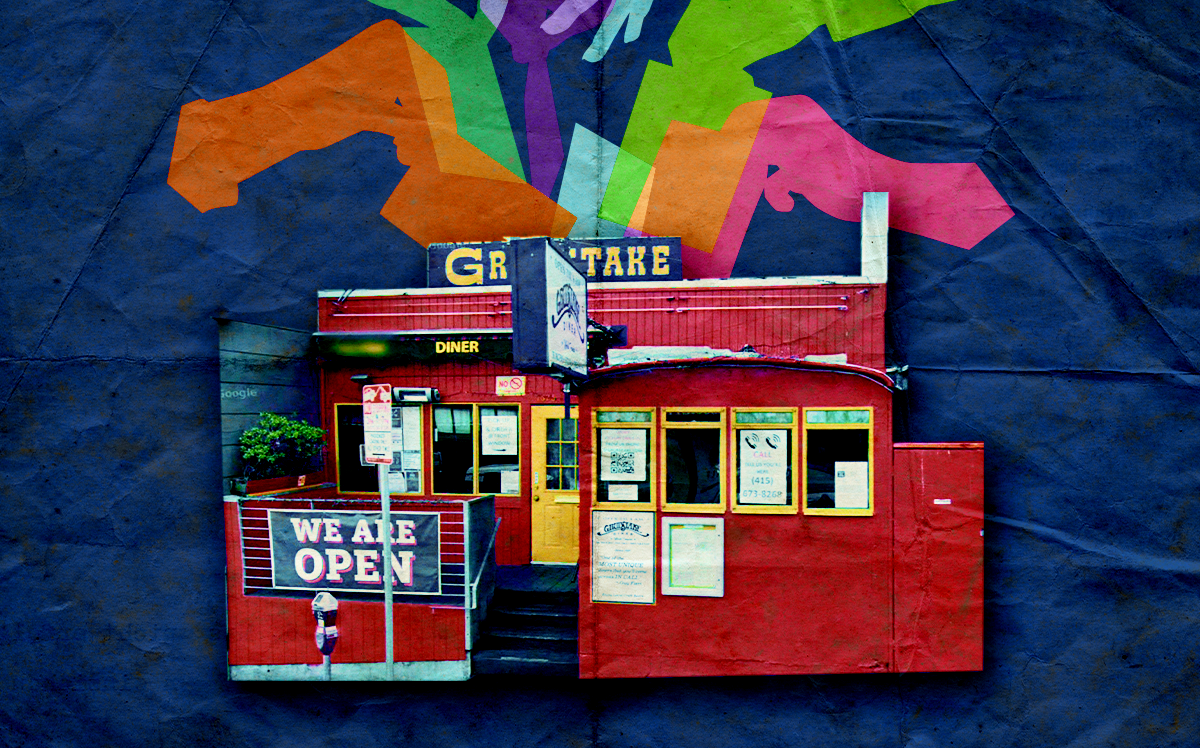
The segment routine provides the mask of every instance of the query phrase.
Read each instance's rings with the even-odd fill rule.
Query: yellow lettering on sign
[[[644,262],[644,257],[647,249],[643,246],[632,246],[627,249],[627,273],[631,276],[644,276],[647,274]]]
[[[446,276],[450,283],[457,286],[480,285],[483,281],[482,252],[480,248],[460,247],[450,252],[447,256],[445,264],[445,270]],[[454,267],[454,263],[463,259],[475,260],[462,265],[463,273],[457,272]]]
[[[594,277],[596,273],[595,261],[601,257],[601,249],[598,247],[586,247],[581,250],[581,256],[588,260],[588,267],[587,276]]]
[[[464,341],[435,341],[435,352],[440,354],[443,353],[479,353],[480,344],[478,340],[468,340]]]
[[[505,265],[506,259],[506,255],[504,251],[500,250],[492,250],[489,255],[490,272],[489,276],[491,280],[507,280],[507,274]]]
[[[604,277],[615,276],[623,276],[624,272],[620,260],[620,247],[608,247],[606,250],[606,259],[603,273]]]
[[[667,262],[670,251],[670,247],[666,245],[657,245],[652,248],[653,258],[652,275],[669,275],[670,271]]]

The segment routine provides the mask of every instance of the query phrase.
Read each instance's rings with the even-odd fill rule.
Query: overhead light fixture
[[[371,375],[361,373],[351,375],[350,379],[357,384],[362,385],[371,384],[373,380]]]
[[[423,388],[393,387],[393,402],[426,403],[440,401],[440,393],[438,389],[434,388]]]

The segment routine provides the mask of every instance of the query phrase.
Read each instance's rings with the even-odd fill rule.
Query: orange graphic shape
[[[261,88],[214,102],[200,100],[183,106],[167,182],[200,211],[237,204],[239,183],[301,151],[319,149],[366,130],[393,136],[398,160],[410,167],[380,214],[418,242],[488,240],[531,235],[566,236],[575,217],[456,135],[445,71],[422,50],[415,65],[408,36],[396,22],[384,21],[367,29],[315,61]],[[426,97],[435,116],[427,116]]]
[[[647,200],[645,218],[640,228],[646,235],[680,235],[684,245],[709,253],[714,249],[725,217],[736,191],[769,102],[756,100],[736,107],[719,131],[672,120],[655,160],[653,190],[644,189],[638,205]]]
[[[448,76],[444,67],[409,36],[407,42],[416,82],[427,118],[434,150],[440,170],[446,174],[456,174],[505,181],[523,183],[523,179],[514,174],[459,135]]]

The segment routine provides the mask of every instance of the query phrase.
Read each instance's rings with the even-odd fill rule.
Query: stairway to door
[[[577,566],[572,565],[497,566],[497,584],[478,645],[472,653],[472,673],[479,675],[505,674],[578,677],[578,603]]]

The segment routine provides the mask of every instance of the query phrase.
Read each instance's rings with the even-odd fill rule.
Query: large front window
[[[520,493],[519,450],[519,406],[438,405],[433,407],[433,492],[444,494],[483,494],[514,495]]]

